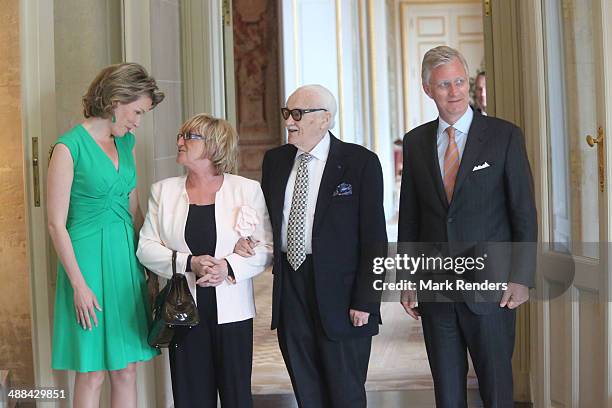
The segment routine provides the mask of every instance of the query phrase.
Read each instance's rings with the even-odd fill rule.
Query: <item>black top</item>
[[[185,240],[191,252],[194,256],[209,255],[214,257],[216,246],[216,233],[215,204],[203,205],[190,204],[185,229]],[[188,263],[188,270],[190,270],[190,263]]]
[[[214,257],[215,255],[217,234],[216,233],[215,204],[203,205],[190,204],[185,229],[185,240],[193,256],[209,255]],[[192,255],[188,255],[186,271],[191,273],[191,261]],[[231,266],[228,261],[228,274],[231,278],[235,277]]]

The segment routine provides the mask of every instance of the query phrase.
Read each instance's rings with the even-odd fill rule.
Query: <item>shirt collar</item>
[[[467,135],[473,119],[474,113],[472,109],[469,106],[467,110],[461,117],[454,125],[452,125],[455,129],[463,134]],[[438,134],[442,134],[450,125],[446,122],[440,117],[439,118]]]
[[[329,153],[330,145],[330,136],[328,131],[323,138],[319,142],[309,153],[311,155],[316,159],[321,161],[326,162]],[[296,156],[297,157],[305,151],[298,149]]]

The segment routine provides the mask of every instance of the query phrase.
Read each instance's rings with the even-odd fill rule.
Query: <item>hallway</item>
[[[404,398],[406,391],[410,391],[410,401],[421,401],[425,404],[432,401],[432,392],[433,384],[424,346],[421,324],[409,318],[398,303],[382,303],[383,323],[380,334],[374,338],[366,387],[372,401],[397,401]],[[290,381],[277,343],[276,332],[270,330],[272,278],[271,273],[267,272],[257,277],[255,281],[255,294],[257,306],[257,315],[254,326],[254,354],[252,384],[254,394],[258,396],[257,401],[283,400],[287,397],[273,397],[269,394],[292,394]],[[468,389],[477,390],[477,383],[474,372],[471,368],[468,379]],[[380,406],[398,406],[385,404]]]

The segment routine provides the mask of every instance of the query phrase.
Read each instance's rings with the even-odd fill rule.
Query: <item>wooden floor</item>
[[[432,392],[433,384],[424,344],[421,324],[407,316],[398,301],[383,302],[382,307],[383,324],[379,336],[374,336],[366,386],[367,391],[402,391],[411,390]],[[254,325],[254,352],[252,386],[253,394],[291,394],[293,390],[279,349],[275,331],[270,331],[271,307],[271,274],[265,273],[255,278],[255,294],[257,306],[257,315]],[[477,390],[477,382],[474,372],[470,369],[468,380],[468,388]]]
[[[434,397],[432,391],[390,391],[368,392],[368,408],[401,408],[405,407],[416,408],[435,408]],[[293,394],[277,394],[275,395],[254,395],[254,408],[298,408]],[[468,404],[470,408],[482,407],[483,406],[476,390],[468,390]],[[531,408],[532,404],[520,403],[515,403],[515,408]]]

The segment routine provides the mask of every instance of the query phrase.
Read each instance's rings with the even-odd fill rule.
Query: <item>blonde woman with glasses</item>
[[[177,251],[176,262],[177,272],[185,274],[199,311],[200,324],[192,328],[176,329],[174,340],[170,347],[170,363],[174,401],[176,408],[190,407],[217,408],[217,393],[223,408],[252,408],[251,381],[253,342],[253,318],[255,314],[252,279],[272,263],[272,233],[264,197],[259,183],[233,174],[237,168],[238,136],[228,121],[200,113],[183,124],[177,136],[177,162],[186,168],[187,175],[163,180],[152,186],[147,215],[140,237],[137,255],[141,262],[154,273],[166,278],[172,277],[172,252]],[[234,246],[242,236],[254,243],[253,255],[247,258],[234,253]]]

